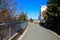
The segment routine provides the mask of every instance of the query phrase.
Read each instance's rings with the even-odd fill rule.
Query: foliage
[[[16,3],[14,2],[12,1],[14,0],[0,0],[0,23],[1,23],[12,20],[13,20],[12,16],[13,18],[15,11],[16,6],[15,8]]]
[[[46,23],[46,24],[48,27],[50,29],[54,31],[58,31],[59,30],[60,32],[59,28],[60,29],[59,25],[60,27],[59,23],[60,25],[60,1],[58,0],[48,0],[47,5],[47,14],[46,12],[47,16],[45,17]]]
[[[4,23],[5,22],[11,20],[11,19],[10,15],[9,15],[7,10],[5,8],[4,10],[0,12],[0,23]]]
[[[26,21],[27,16],[23,11],[19,16],[18,21],[19,19],[22,23],[25,19]]]
[[[30,22],[33,22],[33,19],[31,17]]]

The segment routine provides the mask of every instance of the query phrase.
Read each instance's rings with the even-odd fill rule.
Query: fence
[[[19,31],[20,31],[26,27],[27,25],[27,21],[22,22],[16,21],[18,22],[9,22],[1,24],[0,25],[0,40],[7,40]]]

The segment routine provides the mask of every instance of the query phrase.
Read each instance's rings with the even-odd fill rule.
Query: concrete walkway
[[[48,30],[44,28],[43,28],[37,24],[29,23],[29,28],[26,34],[25,35],[22,40],[60,40],[60,38],[59,38],[52,33]],[[20,40],[20,39],[19,38],[19,40]]]

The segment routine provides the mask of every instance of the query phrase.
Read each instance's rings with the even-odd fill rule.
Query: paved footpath
[[[43,28],[37,24],[29,23],[29,28],[27,32],[23,38],[22,40],[60,40],[60,38],[59,38],[49,31],[47,29]]]

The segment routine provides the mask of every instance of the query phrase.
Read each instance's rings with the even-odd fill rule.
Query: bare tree
[[[0,0],[0,23],[7,22],[5,21],[13,20],[12,16],[13,17],[14,16],[16,8],[15,10],[15,7],[17,3],[12,0]]]

